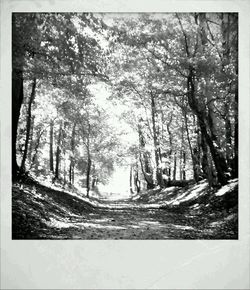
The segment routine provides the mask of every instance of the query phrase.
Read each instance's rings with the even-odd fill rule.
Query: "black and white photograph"
[[[0,140],[0,289],[139,289],[250,289],[250,117],[250,0],[0,0]]]
[[[238,91],[238,12],[145,13],[12,12],[12,239],[85,240],[232,240],[238,239]]]

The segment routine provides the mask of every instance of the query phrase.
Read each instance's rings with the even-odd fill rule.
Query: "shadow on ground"
[[[87,200],[72,194],[49,188],[40,184],[36,181],[30,180],[25,182],[13,184],[12,197],[12,239],[125,239],[129,240],[136,239],[142,240],[147,239],[238,239],[238,186],[235,187],[222,196],[218,196],[209,191],[205,182],[185,188],[170,188],[160,191],[149,192],[129,200],[110,201],[93,199]]]

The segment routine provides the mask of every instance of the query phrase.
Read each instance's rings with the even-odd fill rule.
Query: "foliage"
[[[64,184],[78,183],[90,189],[90,179],[93,185],[99,182],[107,183],[116,165],[131,164],[137,190],[143,189],[146,181],[152,180],[152,184],[164,187],[169,185],[171,180],[199,179],[207,178],[211,186],[226,183],[229,178],[237,176],[238,140],[237,142],[238,112],[237,15],[233,13],[137,14],[130,15],[124,14],[118,15],[78,13],[13,13],[13,71],[21,70],[24,95],[19,112],[14,112],[19,120],[16,145],[19,166],[26,149],[29,157],[25,162],[25,168],[32,171],[36,174],[51,175]],[[31,99],[33,79],[37,81],[34,100]],[[27,112],[31,105],[31,117]],[[27,137],[29,146],[25,146]]]

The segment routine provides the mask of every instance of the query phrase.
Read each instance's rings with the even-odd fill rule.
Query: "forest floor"
[[[147,191],[140,195],[135,195],[131,199],[112,201],[93,198],[88,199],[75,193],[50,188],[32,179],[29,179],[20,183],[14,183],[12,190],[12,239],[125,239],[130,240],[135,239],[139,240],[154,239],[238,239],[238,180],[233,180],[227,185],[217,190],[209,190],[207,182],[203,180],[197,184],[188,186],[184,188],[176,187],[170,187],[162,190],[158,189]]]

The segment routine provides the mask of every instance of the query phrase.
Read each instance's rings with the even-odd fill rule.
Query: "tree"
[[[36,78],[36,80],[49,80],[54,86],[71,88],[75,76],[92,76],[96,78],[106,79],[98,62],[104,61],[102,50],[95,38],[90,34],[86,35],[83,28],[90,27],[94,31],[100,30],[102,26],[101,20],[96,19],[90,14],[68,14],[30,13],[24,14],[14,13],[12,21],[13,34],[12,49],[13,58],[12,73],[12,125],[13,123],[12,138],[13,143],[12,150],[13,162],[12,167],[14,180],[18,171],[18,166],[16,160],[16,142],[19,116],[23,101],[23,83],[27,80]],[[23,170],[25,166],[26,157],[24,156],[22,167]],[[29,134],[27,129],[27,138]]]

